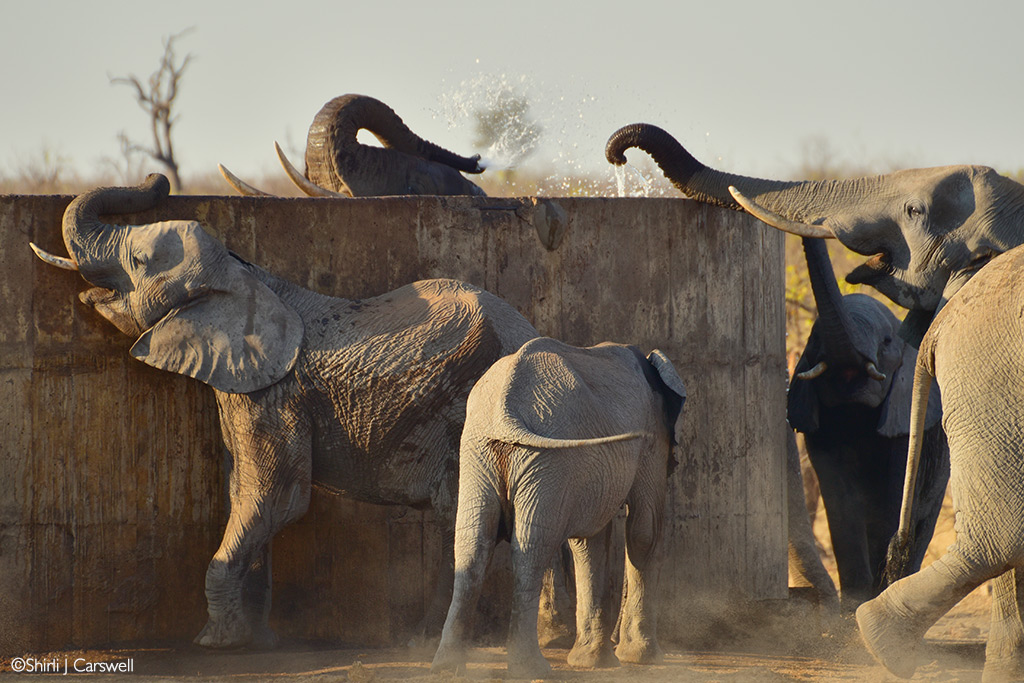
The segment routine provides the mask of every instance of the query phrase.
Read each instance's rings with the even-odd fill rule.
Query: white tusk
[[[77,263],[71,259],[54,255],[40,248],[30,241],[29,246],[40,259],[49,264],[66,270],[79,271]]]
[[[825,361],[821,361],[815,366],[809,370],[794,375],[796,379],[807,380],[815,379],[823,374],[827,369],[827,364]]]
[[[323,197],[348,198],[348,195],[330,191],[315,184],[310,181],[294,167],[284,154],[277,142],[275,142],[275,149],[280,162],[289,178],[304,192],[309,196],[314,197]]]
[[[221,164],[218,164],[218,169],[228,184],[241,194],[245,196],[273,196],[254,187],[243,181],[232,173],[225,167]]]
[[[783,231],[803,237],[824,239],[835,238],[834,234],[825,228],[792,221],[761,207],[741,193],[736,187],[730,186],[729,191],[737,202],[749,213],[770,226]]]
[[[876,366],[873,362],[868,362],[865,367],[868,375],[873,379],[880,381],[884,381],[887,376],[879,371]]]

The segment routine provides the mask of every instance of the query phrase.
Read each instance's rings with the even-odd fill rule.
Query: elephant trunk
[[[719,171],[708,167],[696,159],[669,133],[653,125],[640,123],[624,126],[611,135],[606,145],[606,158],[612,165],[626,164],[625,150],[635,146],[650,155],[677,189],[692,199],[735,210],[743,210],[730,191],[729,187],[735,187],[745,196],[754,200],[758,206],[770,210],[791,221],[805,223],[819,223],[835,213],[840,201],[853,201],[873,188],[861,186],[864,180],[824,181],[779,181],[748,177]]]
[[[163,174],[151,174],[139,186],[124,188],[119,187],[99,188],[78,196],[66,209],[63,218],[63,237],[69,254],[85,279],[103,287],[111,264],[116,263],[117,254],[111,253],[116,241],[111,239],[117,227],[99,221],[100,214],[118,214],[133,213],[150,209],[170,193],[169,180]]]
[[[810,282],[818,313],[818,320],[816,324],[822,335],[826,356],[831,365],[860,364],[854,345],[854,325],[850,313],[844,305],[835,275],[829,257],[826,243],[819,239],[802,238]]]
[[[475,173],[483,171],[478,164],[479,157],[462,157],[421,138],[411,131],[391,107],[374,98],[353,93],[334,98],[320,109],[310,127],[307,139],[306,158],[306,179],[322,187],[359,196],[366,193],[347,186],[346,178],[387,173],[380,150],[358,143],[357,136],[360,129],[367,129],[387,148],[419,158],[444,164],[460,171]]]

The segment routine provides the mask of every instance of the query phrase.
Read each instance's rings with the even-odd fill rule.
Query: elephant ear
[[[154,367],[193,377],[221,391],[229,393],[247,393],[268,387],[283,378],[295,364],[304,334],[303,323],[298,314],[242,265],[233,259],[222,271],[224,277],[217,287],[171,311],[138,339],[131,349],[132,356]]]
[[[790,380],[787,396],[787,417],[790,425],[794,430],[806,434],[812,434],[818,431],[819,425],[819,404],[818,397],[813,385],[813,380],[796,378],[797,374],[811,370],[817,363],[811,360],[821,356],[818,340],[813,336],[808,339],[807,345],[793,372],[793,376]]]
[[[917,350],[908,344],[904,349],[900,365],[894,372],[888,395],[883,403],[877,431],[881,436],[890,437],[904,436],[909,434],[914,375],[917,356]],[[925,421],[925,430],[933,427],[941,418],[941,398],[937,384],[932,380],[933,384],[930,391]]]
[[[661,350],[655,349],[647,356],[647,360],[656,372],[657,378],[648,377],[648,382],[654,390],[662,394],[665,405],[665,418],[669,433],[673,435],[672,440],[675,444],[675,426],[686,399],[686,390],[683,382],[669,358]]]

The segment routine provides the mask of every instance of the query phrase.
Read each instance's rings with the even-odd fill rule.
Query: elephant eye
[[[909,202],[906,206],[906,211],[907,215],[911,218],[915,218],[924,215],[925,211],[924,206],[917,202]]]

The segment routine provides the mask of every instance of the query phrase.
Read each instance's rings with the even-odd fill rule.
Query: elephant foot
[[[861,604],[856,611],[856,618],[862,640],[870,654],[890,672],[900,678],[911,678],[917,666],[917,640],[904,637],[911,626],[907,621],[888,611],[881,602],[881,597]]]
[[[983,683],[1000,683],[1004,681],[1024,681],[1024,630],[1018,618],[1006,619],[998,619],[994,616],[988,638],[982,679]]]
[[[564,648],[573,646],[575,638],[575,629],[561,619],[562,614],[546,613],[542,611],[538,624],[538,641],[541,648]]]
[[[989,634],[982,679],[983,683],[999,683],[1024,680],[1024,650],[1021,643],[1015,638],[1006,639],[994,631]]]
[[[1013,664],[1003,665],[1003,663],[992,665],[986,660],[982,676],[982,683],[1007,683],[1024,680],[1024,668],[1017,664]]]
[[[631,639],[624,642],[620,642],[615,651],[619,661],[631,664],[656,664],[663,661],[663,653],[656,641],[644,639]]]
[[[612,668],[620,666],[618,659],[608,643],[597,645],[585,645],[575,644],[567,656],[567,663],[574,668]]]
[[[435,654],[431,664],[431,672],[436,673],[447,671],[458,674],[464,671],[467,659],[464,647],[447,645],[442,642]]]
[[[531,680],[546,678],[551,675],[552,668],[549,662],[543,657],[538,648],[536,653],[525,655],[509,652],[508,661],[508,678],[523,678]]]
[[[245,647],[254,641],[254,634],[253,630],[247,621],[239,617],[231,618],[210,619],[198,636],[194,639],[194,643],[205,648],[216,649],[228,649]],[[269,628],[265,629],[273,635]]]

